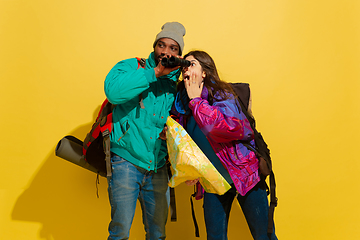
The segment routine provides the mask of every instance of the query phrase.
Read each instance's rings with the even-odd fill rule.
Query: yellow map
[[[219,194],[221,195],[228,191],[231,187],[228,183],[216,169],[188,134],[184,128],[172,118],[168,116],[167,123],[167,144],[169,156],[169,160],[171,164],[172,177],[169,182],[169,187],[174,187],[187,180],[193,180],[198,178],[201,184],[206,192]]]

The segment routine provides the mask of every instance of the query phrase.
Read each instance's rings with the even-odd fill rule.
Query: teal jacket
[[[156,67],[153,51],[146,61],[146,68],[139,67],[137,58],[133,58],[121,61],[112,68],[106,77],[104,87],[106,96],[111,103],[116,105],[113,111],[113,130],[110,137],[111,143],[111,152],[146,170],[155,170],[164,166],[167,153],[166,141],[160,139],[159,136],[164,127],[172,105],[176,91],[176,84],[180,73],[179,69],[167,75],[156,79],[154,68]],[[140,100],[143,104],[143,108],[141,107]]]

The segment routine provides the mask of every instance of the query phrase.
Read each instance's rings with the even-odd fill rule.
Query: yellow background
[[[96,175],[53,155],[55,146],[63,136],[70,134],[83,139],[91,124],[100,104],[104,100],[103,82],[108,71],[120,60],[132,57],[147,57],[152,50],[153,40],[164,22],[179,21],[186,26],[185,52],[197,48],[207,51],[213,57],[224,80],[234,82],[247,82],[251,84],[253,96],[253,110],[259,127],[270,147],[276,176],[279,205],[275,211],[276,231],[280,240],[315,239],[360,239],[360,187],[358,175],[360,168],[359,154],[360,86],[360,2],[356,0],[304,0],[300,1],[270,0],[241,0],[123,1],[119,0],[97,1],[0,0],[0,93],[1,99],[0,186],[0,239],[43,239],[50,240],[106,239],[110,212],[107,196],[107,184],[105,178],[100,179],[99,192],[100,198],[96,197]],[[193,188],[182,185],[176,188],[178,216],[178,222],[167,224],[167,239],[195,239],[189,200]],[[241,211],[235,203],[230,218],[229,239],[252,239]],[[144,239],[140,211],[136,211],[130,239]],[[195,205],[201,232],[200,240],[206,238],[200,200]]]

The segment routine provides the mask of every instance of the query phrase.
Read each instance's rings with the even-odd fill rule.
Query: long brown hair
[[[218,72],[214,61],[209,54],[203,51],[199,50],[191,51],[184,56],[184,59],[189,56],[193,56],[200,64],[203,70],[206,74],[204,81],[204,85],[207,89],[209,94],[207,99],[212,106],[214,98],[216,100],[224,100],[229,98],[229,93],[235,96],[235,93],[232,88],[228,83],[221,80],[218,74]],[[182,92],[185,87],[184,85],[184,81],[181,81],[178,85],[178,91]],[[218,92],[219,98],[214,97]]]

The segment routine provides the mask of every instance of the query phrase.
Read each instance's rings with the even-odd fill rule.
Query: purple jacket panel
[[[239,193],[243,196],[260,181],[260,177],[258,173],[258,160],[253,152],[247,149],[239,140],[251,140],[251,143],[254,147],[253,133],[252,129],[245,115],[238,108],[236,104],[235,99],[231,98],[223,101],[214,101],[212,107],[202,95],[202,98],[194,98],[189,102],[189,106],[198,125],[207,138],[214,151],[228,171]],[[182,123],[182,118],[180,118],[180,123]]]

